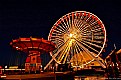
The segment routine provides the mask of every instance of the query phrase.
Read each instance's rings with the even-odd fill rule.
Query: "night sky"
[[[86,11],[90,12],[94,14],[100,18],[104,24],[107,31],[108,45],[106,49],[105,55],[107,55],[113,48],[113,44],[115,43],[117,47],[117,49],[120,49],[121,47],[121,23],[121,7],[120,0],[54,0],[30,0],[14,0],[16,1],[10,0],[0,0],[0,65],[5,65],[9,64],[11,60],[17,53],[16,51],[12,49],[12,47],[8,44],[13,40],[11,39],[16,39],[20,37],[31,37],[29,36],[36,37],[42,37],[45,39],[47,39],[49,32],[55,22],[64,15],[71,12],[76,11]]]

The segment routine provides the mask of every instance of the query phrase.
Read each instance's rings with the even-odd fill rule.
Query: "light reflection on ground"
[[[107,78],[100,76],[102,77],[96,76],[76,76],[75,75],[74,80],[105,80]]]

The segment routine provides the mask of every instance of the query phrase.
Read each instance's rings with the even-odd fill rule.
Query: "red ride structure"
[[[47,52],[47,53],[54,50],[55,48],[55,44],[50,41],[46,40],[45,40],[42,38],[35,38],[29,37],[31,38],[21,38],[13,40],[12,41],[11,43],[10,41],[10,45],[15,49],[19,51],[21,51],[27,54],[28,55],[26,59],[25,66],[25,72],[30,72],[28,73],[32,72],[36,73],[37,72],[41,70],[39,69],[43,69],[40,67],[42,67],[40,55],[45,52]]]

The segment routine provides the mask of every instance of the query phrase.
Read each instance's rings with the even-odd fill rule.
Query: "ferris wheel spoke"
[[[75,46],[74,50],[75,52],[74,51],[75,55],[74,54],[75,58],[73,58],[75,62],[75,66],[79,66],[81,61],[82,61],[82,59],[80,55],[79,55],[81,51],[78,46],[76,43]]]
[[[89,54],[90,52],[90,51],[77,41],[76,41],[78,45],[79,45],[82,50],[84,50],[87,54],[85,55],[87,55],[91,58],[95,58],[93,56]],[[89,63],[87,61],[84,62]],[[83,53],[83,55],[84,55],[84,54]],[[86,59],[85,58],[85,60],[86,60]]]
[[[89,27],[91,26],[86,24],[82,26],[84,27],[79,31],[82,32],[83,32],[83,30],[89,31],[91,29]]]
[[[59,48],[63,45],[64,45],[64,42],[58,41],[57,44],[58,49]]]
[[[64,32],[65,34],[68,29],[68,24],[66,22],[62,22],[65,24],[61,24],[62,26],[61,27]]]
[[[63,35],[61,36],[54,36],[50,37],[52,38],[53,41],[54,39],[63,41]]]
[[[59,30],[53,30],[55,31],[51,34],[54,35],[58,35],[56,34],[60,35],[64,33],[57,31]]]
[[[52,40],[56,39],[54,38],[61,39],[62,39],[62,41],[64,36],[62,35],[58,35],[52,34],[51,39]]]
[[[82,25],[84,22],[79,19],[75,22],[77,22],[77,26],[80,30],[82,26]]]
[[[80,52],[83,50],[80,49],[78,44],[76,43],[75,47],[77,48],[75,49],[79,51],[77,53],[79,58],[75,58],[79,60],[77,60],[78,63],[78,67],[81,62],[82,64],[82,59],[86,62],[86,60],[82,53]],[[82,58],[81,57],[82,55]]]
[[[98,32],[96,31],[101,30],[102,32],[102,28],[98,25],[94,25],[96,26],[92,26],[92,30],[95,32]]]
[[[77,26],[81,23],[83,22],[79,20],[81,19],[76,18],[75,20],[74,18],[74,25]]]
[[[60,21],[59,19],[55,25],[58,30],[58,28],[65,32],[66,30],[67,25],[65,23],[63,19],[61,17]],[[64,24],[63,25],[63,23],[64,23]]]
[[[90,17],[85,16],[84,20],[85,20],[86,23],[89,18]]]
[[[64,45],[66,44],[67,45],[69,41],[69,38],[67,41],[59,42],[57,43],[61,45],[57,47],[59,48]]]
[[[64,42],[64,40],[58,38],[58,39],[55,40],[53,39],[50,40],[52,41],[58,45],[59,44],[63,44]]]
[[[86,21],[86,22],[90,22],[89,21],[91,18],[91,16],[87,18]],[[88,13],[89,15],[91,14],[89,13]]]
[[[64,48],[64,51],[62,52],[62,54],[61,53],[62,57],[60,57],[60,63],[62,60],[65,60],[63,61],[63,65],[65,62],[66,61],[71,46],[69,46],[69,42],[66,47]],[[62,55],[63,54],[63,55]]]
[[[95,36],[103,36],[105,34],[102,32],[97,32],[92,34]]]
[[[80,25],[79,23],[77,27],[79,28],[80,32],[84,29],[85,29],[89,26],[85,27],[87,26],[85,24],[87,23],[80,23]]]
[[[92,18],[93,14],[91,17],[91,21],[90,19],[89,24],[93,23],[94,22],[95,22],[94,18]]]
[[[58,51],[54,53],[54,57],[55,57],[64,49],[67,44],[69,40],[68,39],[65,43],[64,42],[62,46],[59,46],[61,47],[57,50]]]
[[[69,29],[68,25],[64,22],[64,23],[66,26],[63,25],[63,30],[64,28],[63,32],[64,30],[64,34],[67,33],[68,29]]]
[[[71,21],[72,25],[71,27],[75,26],[74,25],[73,21],[74,23],[74,13],[71,13],[72,19]]]
[[[78,26],[77,25],[77,23],[78,21],[74,19],[74,27]]]
[[[69,21],[68,21],[66,16],[64,16],[64,19],[62,19],[63,24],[62,24],[65,30],[63,31],[67,32],[68,31],[70,26],[68,25],[70,25]]]
[[[75,56],[76,51],[75,50],[75,46],[72,46],[71,49],[71,56]],[[74,62],[76,59],[77,58],[73,57],[70,59],[73,64]]]
[[[58,52],[53,53],[55,54],[51,56],[53,56],[51,60],[49,62],[44,68],[44,70],[50,65],[53,60],[57,60],[55,59],[56,57],[62,50],[66,45],[68,41],[68,39],[63,46],[61,46],[57,51],[57,49],[52,52],[56,51]]]
[[[90,16],[87,20],[86,22],[90,23],[92,19],[92,16]]]
[[[63,26],[58,25],[57,29],[56,27],[57,31],[61,31],[63,34],[65,31],[63,28]],[[60,29],[60,27],[61,27],[61,28]]]
[[[59,48],[65,44],[63,42],[62,44],[60,43],[57,45],[58,47]]]
[[[69,46],[66,53],[65,52],[65,57],[63,63],[64,65],[66,61],[69,54],[70,48]]]
[[[103,41],[100,41],[96,40],[98,41],[94,40],[92,41],[92,39],[83,38],[81,39],[89,42],[95,42],[94,43],[103,45]]]
[[[88,22],[86,21],[88,18],[86,20],[82,20],[84,19],[84,15],[83,17],[82,15],[83,19],[81,17],[80,20],[78,18],[79,25],[82,24],[84,24]],[[84,23],[79,23],[82,22]],[[80,26],[80,28],[81,28],[81,27]]]
[[[54,32],[51,34],[54,35],[50,37],[57,36],[63,36],[63,33]]]
[[[58,42],[56,40],[55,43],[57,43],[59,44],[57,44],[59,49],[61,47],[68,43],[69,39],[65,42],[63,40],[61,41],[58,40]],[[53,42],[54,42],[54,41],[53,40]]]
[[[63,44],[64,43],[64,40],[61,39],[56,39],[55,41],[54,39],[51,39],[51,41],[53,41],[54,43],[56,43],[56,44]],[[57,41],[58,40],[58,41]]]
[[[66,20],[63,18],[61,18],[62,23],[61,24],[63,27],[64,31],[66,31],[68,27],[67,22],[67,18]]]
[[[85,36],[82,36],[81,39],[90,39],[92,42],[94,40],[92,36],[92,35],[87,36],[89,35]]]
[[[82,47],[85,52],[86,50],[86,54],[87,52],[91,57],[95,58],[96,57],[92,54],[91,53],[89,50],[77,41],[78,44]]]
[[[81,54],[83,57],[86,63],[86,58],[84,57],[84,53],[82,54],[81,52]],[[81,51],[85,50],[81,47],[80,48],[83,50]],[[79,46],[78,43],[76,44]]]
[[[59,48],[65,44],[66,43],[58,43],[57,47],[58,45],[58,49]]]
[[[81,43],[89,48],[98,53],[100,52],[95,49],[91,47],[87,44],[83,42],[81,42],[77,40],[76,40],[78,43],[78,44],[82,44]],[[80,42],[80,43],[79,43],[79,42]]]
[[[63,36],[59,36],[58,35],[50,37],[54,39],[57,38],[57,39],[62,38],[63,40]]]
[[[95,49],[86,44],[87,43],[82,42],[81,43],[91,49],[97,53],[98,53],[100,52]]]
[[[74,65],[78,65],[78,62],[77,55],[79,52],[77,48],[76,47],[78,46],[75,46],[75,50],[74,54],[76,55],[73,56],[77,57],[75,59],[76,64]]]
[[[63,28],[59,29],[61,28],[56,27],[56,28],[55,32],[64,33],[64,32]],[[61,26],[59,25],[58,25],[59,27]]]
[[[97,40],[104,40],[104,36],[94,36],[94,38],[92,39]]]
[[[82,21],[81,20],[81,24],[80,22],[79,20],[78,27],[80,30],[81,31],[84,27],[85,29],[86,22]]]
[[[92,26],[97,25],[98,25],[98,20],[95,21],[89,24]]]
[[[104,35],[104,31],[103,33],[102,30],[98,29],[94,31],[91,31],[95,34],[100,34]]]
[[[97,21],[96,21],[92,23],[81,29],[83,30],[80,31],[86,30],[86,28],[90,27],[91,30],[91,27],[89,26],[94,26],[94,24],[97,24]]]
[[[95,32],[93,29],[92,31],[94,35],[100,34],[101,36],[101,34],[104,35],[104,31],[103,33],[102,30],[99,28],[95,29]]]
[[[93,33],[91,32],[85,32],[80,34],[82,34],[82,37],[86,38],[90,38],[93,37]]]
[[[71,26],[70,16],[68,14],[68,21],[66,17],[67,28],[66,31],[68,31]]]
[[[81,33],[81,29],[84,27],[85,23],[84,25],[83,22],[77,20],[73,20],[75,21],[75,28],[79,30]]]
[[[87,26],[86,22],[80,21],[82,22],[78,21],[77,27],[78,27],[81,33],[82,30],[86,30],[84,29],[88,28],[89,25]]]
[[[79,31],[80,31],[79,24],[78,26],[78,21],[76,20],[74,20],[74,27]]]
[[[83,36],[82,39],[89,39],[93,41],[98,41],[96,42],[100,41],[104,41],[105,38],[102,36],[92,36],[94,37],[90,36]]]
[[[103,47],[96,44],[86,41],[81,41],[83,42],[90,45],[94,46],[101,49]]]
[[[80,18],[82,21],[84,18],[84,17],[83,12]]]
[[[61,51],[59,58],[58,56],[58,61],[60,61],[61,62],[65,55],[68,49],[68,44],[63,48],[62,53]]]
[[[86,59],[83,54],[82,54],[78,44],[76,43],[77,44],[77,48],[78,48],[80,52],[80,57],[81,55],[86,63]]]

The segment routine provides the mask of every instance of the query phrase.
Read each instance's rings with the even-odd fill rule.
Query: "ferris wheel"
[[[72,66],[75,67],[89,64],[90,63],[93,61],[100,55],[104,48],[106,41],[106,30],[104,25],[100,19],[95,15],[89,12],[83,11],[76,11],[67,14],[63,16],[55,23],[51,29],[49,34],[48,39],[56,44],[56,49],[50,53],[50,54],[55,61],[59,64],[71,63]]]

